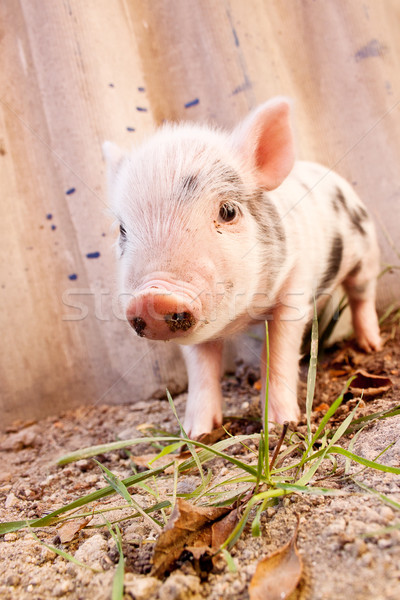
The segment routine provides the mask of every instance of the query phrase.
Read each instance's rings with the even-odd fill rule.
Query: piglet
[[[112,211],[120,224],[118,251],[120,290],[124,314],[137,335],[151,340],[167,340],[181,344],[188,373],[188,396],[184,426],[188,434],[195,438],[222,423],[221,360],[224,339],[243,330],[252,322],[268,320],[270,344],[269,421],[279,423],[299,420],[297,397],[298,367],[303,333],[312,316],[315,297],[319,309],[330,297],[334,289],[341,283],[347,292],[356,340],[365,352],[380,349],[381,342],[375,304],[376,281],[379,268],[379,254],[374,227],[366,209],[349,184],[336,173],[315,163],[295,161],[293,138],[290,120],[290,104],[287,99],[277,97],[260,106],[231,132],[196,124],[166,124],[141,146],[126,154],[109,141],[104,144]],[[261,358],[263,385],[261,399],[265,394],[265,350]]]

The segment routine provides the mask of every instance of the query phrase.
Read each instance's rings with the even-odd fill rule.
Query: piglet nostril
[[[136,332],[138,336],[143,337],[145,336],[144,330],[146,326],[146,323],[144,319],[140,317],[129,318],[129,323],[135,331]]]
[[[183,310],[183,312],[167,314],[164,317],[164,319],[171,332],[175,332],[179,330],[186,331],[194,325],[196,321],[195,317],[189,312]]]

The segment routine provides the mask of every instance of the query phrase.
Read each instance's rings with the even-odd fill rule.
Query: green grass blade
[[[228,570],[232,573],[236,573],[238,570],[233,558],[229,551],[224,548],[223,550],[222,548],[222,553],[226,561],[228,568]]]
[[[334,434],[329,444],[323,451],[320,457],[315,462],[303,475],[297,482],[298,485],[306,485],[311,479],[328,453],[330,448],[343,436],[353,418],[358,407],[358,403],[355,407],[338,428]]]
[[[314,486],[307,486],[303,485],[286,483],[282,482],[283,483],[276,483],[276,488],[283,490],[287,492],[294,492],[303,493],[311,495],[325,495],[332,496],[343,495],[347,495],[341,491],[337,489],[325,488]]]
[[[116,570],[114,575],[112,589],[112,600],[123,600],[124,594],[124,577],[125,563],[124,556],[121,549],[119,556],[119,559]]]
[[[248,503],[239,522],[231,533],[222,545],[221,548],[231,548],[236,542],[239,538],[246,524],[253,506],[262,500],[266,499],[270,499],[286,495],[291,492],[281,489],[270,489],[265,492],[258,493],[258,494],[253,496]]]
[[[264,458],[264,463],[265,477],[268,482],[270,481],[270,475],[269,442],[269,427],[268,414],[269,392],[270,359],[269,334],[268,321],[265,321],[265,326],[266,334],[265,338],[266,352],[266,371],[265,375],[266,379],[265,384],[265,393],[264,416],[264,442],[263,446]]]
[[[106,497],[115,493],[113,486],[107,486],[107,487],[97,490],[55,510],[43,517],[37,519],[0,523],[0,535],[21,529],[25,527],[27,523],[32,527],[43,527],[51,525],[58,522],[58,517],[64,513],[71,511]],[[174,463],[172,462],[157,469],[149,470],[139,474],[130,476],[122,481],[126,487],[132,486],[153,476],[157,476]]]
[[[56,463],[60,466],[83,459],[91,458],[99,454],[103,454],[111,451],[123,449],[133,445],[160,442],[166,442],[173,443],[178,442],[182,443],[182,438],[175,436],[168,436],[166,437],[147,437],[135,438],[127,440],[119,441],[101,445],[88,447],[71,453],[60,458]],[[208,446],[197,441],[193,440],[186,440],[184,443],[197,446],[205,450],[218,449],[222,447],[222,449],[226,448],[236,443],[240,443],[245,440],[259,440],[260,434],[253,434],[237,436],[218,442],[212,446]],[[222,443],[222,446],[217,445]],[[169,463],[169,466],[174,463]]]
[[[143,437],[126,440],[119,440],[115,442],[92,446],[72,452],[59,458],[56,464],[60,466],[83,459],[91,458],[97,455],[102,454],[116,450],[124,449],[128,447],[140,444],[151,444],[155,442],[182,442],[182,438],[175,436],[163,436],[161,437]]]
[[[260,434],[250,434],[233,437],[217,442],[211,446],[208,446],[197,441],[188,442],[202,448],[202,451],[196,455],[203,464],[216,456],[223,458],[230,462],[236,466],[257,478],[257,468],[241,461],[221,451],[243,440],[260,440]],[[193,468],[196,465],[192,458],[180,464],[179,469],[180,472]]]
[[[321,456],[325,453],[340,454],[351,459],[356,462],[363,465],[379,471],[388,472],[400,475],[400,468],[396,467],[393,467],[379,463],[366,459],[347,450],[338,446],[332,446],[330,448],[318,451],[308,458],[307,461],[310,461]]]
[[[319,425],[308,446],[306,451],[303,455],[300,465],[301,466],[305,463],[308,456],[310,450],[315,443],[319,438],[329,420],[335,413],[343,401],[346,392],[353,378],[352,378],[347,381],[345,386],[342,392],[338,398],[334,401],[322,419]]]
[[[253,520],[251,527],[252,536],[255,537],[260,537],[261,535],[261,515],[263,511],[264,511],[269,500],[265,499],[260,505],[257,509],[256,514]]]
[[[168,390],[166,390],[167,397],[172,411],[178,423],[181,433],[182,438],[188,442],[189,438],[184,429],[179,419],[173,400]],[[191,444],[188,444],[188,447],[194,461],[199,471],[203,483],[204,485],[204,475],[202,467],[196,451]]]
[[[171,444],[165,447],[152,459],[149,462],[150,465],[166,455],[173,453],[176,450],[180,448],[186,444],[186,440],[182,440],[182,441]]]
[[[118,477],[110,471],[110,470],[95,459],[93,459],[96,464],[101,468],[106,481],[115,491],[121,495],[123,499],[125,499],[128,504],[132,505],[132,499],[130,494],[126,487]]]
[[[111,600],[123,600],[124,592],[124,581],[125,559],[123,554],[122,545],[122,539],[120,530],[118,526],[119,525],[115,525],[115,532],[113,527],[109,521],[103,516],[109,531],[115,542],[119,553],[119,560],[113,578],[112,593]]]
[[[361,429],[356,432],[350,442],[348,448],[349,451],[352,452],[355,444],[359,436],[362,432],[366,425],[364,425]],[[346,458],[344,473],[347,475],[349,473],[351,460],[349,459],[351,458]]]
[[[309,366],[307,380],[306,412],[307,428],[307,433],[309,445],[311,445],[312,434],[311,429],[311,416],[314,396],[317,367],[318,351],[318,325],[317,312],[315,298],[314,299],[314,309],[312,322],[311,339],[311,345]]]
[[[357,480],[352,477],[352,481],[362,489],[380,498],[381,501],[397,510],[400,510],[400,503],[397,502],[391,498],[380,492],[379,492],[373,488],[371,488],[362,482],[361,482]]]
[[[381,420],[395,416],[400,415],[400,405],[396,405],[394,408],[388,409],[355,419],[350,425],[346,433],[347,434],[352,432],[358,429],[364,425],[362,424],[376,420]]]
[[[146,513],[138,503],[134,501],[129,492],[123,481],[113,474],[110,470],[95,459],[93,459],[97,464],[103,471],[106,480],[109,484],[125,501],[136,509],[152,527],[156,529],[159,534],[161,530],[160,523],[150,515]]]
[[[82,568],[88,569],[95,573],[101,573],[102,571],[94,568],[81,562],[72,555],[60,549],[46,543],[41,540],[31,528],[28,522],[25,520],[25,526],[27,526],[30,530],[31,535],[33,536],[35,540],[48,549],[58,555]]]
[[[177,496],[187,499],[196,498],[201,498],[205,494],[208,487],[211,481],[213,473],[209,468],[203,482],[190,493],[178,493]],[[174,474],[176,473],[176,483],[179,471],[178,464],[176,467]],[[175,488],[175,481],[174,486]]]
[[[260,439],[258,450],[258,454],[257,471],[256,482],[255,493],[257,493],[261,479],[264,462],[265,450],[265,440],[263,432],[261,430]]]

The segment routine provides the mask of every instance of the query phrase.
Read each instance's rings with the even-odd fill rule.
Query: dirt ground
[[[222,556],[206,580],[201,581],[190,563],[186,561],[163,582],[148,576],[156,533],[141,517],[120,522],[126,560],[125,598],[170,600],[201,599],[219,600],[229,594],[231,600],[248,598],[248,585],[260,558],[286,543],[293,531],[299,515],[298,548],[304,562],[304,572],[300,585],[291,598],[313,600],[352,598],[352,600],[397,600],[400,596],[400,530],[393,528],[385,533],[375,534],[386,527],[400,526],[400,513],[374,495],[364,492],[350,480],[342,478],[344,461],[339,457],[337,475],[319,483],[344,493],[333,497],[290,495],[266,510],[262,517],[262,536],[254,538],[248,527],[231,552],[239,571],[230,573]],[[17,423],[0,437],[0,522],[39,517],[79,497],[106,485],[100,470],[92,460],[85,460],[61,467],[54,465],[57,458],[77,448],[141,436],[138,426],[148,423],[177,434],[176,424],[166,401],[155,399],[131,405],[86,407],[33,423]],[[39,539],[64,550],[86,564],[101,571],[96,573],[67,561],[36,541],[29,529],[7,534],[0,538],[0,596],[3,600],[60,598],[94,600],[109,600],[118,554],[115,543],[97,516],[69,542],[62,542],[55,526],[35,530]],[[360,367],[373,374],[389,376],[393,384],[389,391],[375,399],[362,401],[356,417],[400,405],[400,335],[387,333],[383,351],[367,357],[345,344],[326,355],[320,362],[316,390],[313,418],[318,421],[326,408],[339,394],[348,376]],[[247,417],[241,424],[241,434],[258,431],[259,425],[251,419],[258,414],[258,393],[254,385],[258,373],[239,366],[237,372],[224,380],[225,415]],[[369,424],[357,439],[352,451],[368,459],[374,459],[391,443],[390,447],[379,459],[382,463],[400,467],[400,415]],[[366,469],[354,464],[350,469],[360,481],[400,503],[400,476]],[[120,451],[101,456],[100,461],[121,477],[132,475],[130,462],[125,452]],[[177,491],[190,492],[199,484],[196,475],[180,475]],[[154,502],[143,489],[136,488],[133,497],[143,508]],[[210,467],[222,477],[229,475],[231,467],[215,458]],[[159,486],[160,499],[167,498],[172,485],[161,476]],[[342,419],[354,405],[354,399],[350,396],[339,410]],[[101,506],[114,507],[124,502],[113,496],[102,500]],[[186,395],[182,394],[175,399],[179,415],[183,415]],[[155,450],[144,446],[134,449],[134,455]],[[107,519],[122,518],[120,511],[107,513]],[[246,458],[242,447],[236,445],[233,450]],[[278,439],[272,435],[272,446]],[[304,398],[305,381],[301,385]]]

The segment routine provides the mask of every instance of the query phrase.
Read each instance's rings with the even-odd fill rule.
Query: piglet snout
[[[166,340],[184,336],[189,334],[198,321],[195,315],[198,311],[192,300],[188,297],[178,294],[157,288],[152,287],[133,298],[127,308],[126,315],[128,321],[137,334],[141,337],[157,340]]]

